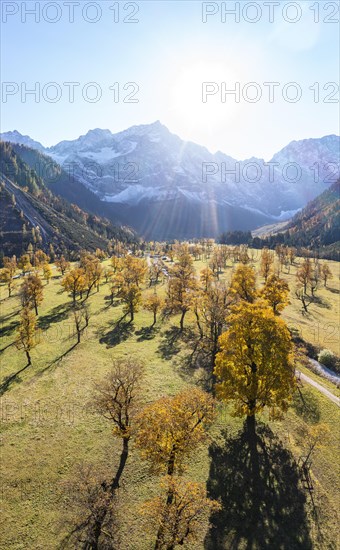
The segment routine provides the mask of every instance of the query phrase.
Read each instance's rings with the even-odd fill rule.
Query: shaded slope
[[[302,244],[316,246],[325,246],[333,244],[339,241],[340,217],[340,179],[315,199],[307,204],[303,210],[294,216],[288,227],[291,240]]]
[[[136,235],[127,228],[112,225],[109,221],[92,214],[83,211],[79,207],[54,194],[48,187],[44,178],[37,174],[16,152],[9,143],[0,142],[0,152],[1,156],[0,173],[1,186],[0,223],[2,234],[1,254],[21,254],[30,242],[33,244],[37,243],[47,250],[52,245],[56,251],[76,251],[82,248],[93,250],[97,248],[106,249],[110,239],[118,239],[124,241],[136,241]],[[34,151],[20,145],[20,150],[27,156],[44,156]],[[60,173],[60,167],[54,162],[50,173],[54,176]],[[43,160],[45,169],[49,160],[47,156]],[[40,169],[44,166],[41,160]],[[37,230],[32,232],[33,228]]]

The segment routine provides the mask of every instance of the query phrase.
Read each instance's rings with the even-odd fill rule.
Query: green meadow
[[[63,542],[82,517],[81,498],[77,489],[81,484],[83,470],[88,468],[98,477],[112,476],[118,464],[121,442],[113,437],[110,423],[93,412],[91,405],[95,386],[110,371],[112,360],[132,356],[144,363],[146,372],[142,392],[143,402],[149,403],[164,395],[172,395],[186,387],[200,383],[203,374],[188,363],[196,328],[194,315],[189,312],[185,319],[185,331],[179,334],[179,315],[159,320],[152,329],[152,314],[140,308],[132,324],[123,318],[122,305],[116,301],[111,306],[109,285],[102,281],[99,292],[93,291],[89,297],[90,319],[80,344],[76,345],[71,297],[60,287],[61,278],[53,268],[53,276],[48,285],[44,281],[44,300],[39,308],[37,345],[32,352],[32,365],[26,368],[26,356],[14,345],[20,312],[19,281],[10,299],[6,287],[0,286],[1,354],[1,493],[2,549],[48,550],[63,547]],[[206,483],[208,492],[222,503],[222,509],[212,521],[202,525],[198,540],[186,547],[194,549],[232,548],[249,549],[336,549],[338,545],[337,517],[339,501],[339,409],[315,388],[305,384],[300,389],[304,402],[296,391],[291,408],[282,420],[270,422],[264,414],[258,435],[263,445],[260,480],[263,484],[263,502],[253,502],[248,483],[247,447],[243,435],[243,420],[232,416],[230,406],[220,406],[217,420],[210,431],[208,445],[203,446],[190,458],[185,475],[194,480]],[[325,289],[321,283],[307,316],[301,314],[301,303],[295,298],[295,273],[301,259],[297,258],[289,273],[281,272],[291,288],[290,303],[281,316],[305,342],[339,353],[339,263],[327,261],[334,275]],[[154,536],[147,534],[140,509],[143,502],[159,493],[159,480],[142,460],[133,443],[117,499],[118,548],[125,550],[146,550],[154,548]],[[329,434],[315,450],[311,465],[309,490],[299,474],[299,465],[306,452],[306,430],[320,423],[328,426]],[[331,383],[304,369],[309,375],[337,395],[339,391]],[[230,259],[220,277],[229,280],[234,267]],[[260,510],[261,521],[255,525],[249,521],[254,507]],[[166,279],[156,286],[160,294],[166,293]],[[194,264],[198,273],[207,263],[196,260]],[[143,297],[154,290],[143,285]],[[259,264],[259,251],[255,251],[255,266]],[[258,274],[258,287],[264,283]]]

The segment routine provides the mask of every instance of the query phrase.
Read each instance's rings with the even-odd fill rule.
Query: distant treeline
[[[311,245],[306,238],[297,233],[291,233],[290,230],[265,237],[253,237],[250,231],[230,231],[222,233],[217,240],[218,244],[235,245],[247,245],[252,248],[259,249],[265,248],[274,249],[279,245],[284,245],[296,248],[301,254],[305,256],[309,254],[321,258],[332,260],[339,261],[340,257],[340,241],[334,241],[339,235],[334,227],[332,229],[334,242],[328,243],[331,240],[329,235],[324,239],[320,236],[322,242],[318,245]]]

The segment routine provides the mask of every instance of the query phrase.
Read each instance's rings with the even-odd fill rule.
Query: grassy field
[[[70,311],[71,299],[60,287],[60,277],[55,276],[44,288],[44,300],[39,309],[39,342],[32,354],[32,365],[21,372],[26,363],[24,353],[17,350],[13,344],[20,306],[16,290],[12,298],[7,298],[6,288],[1,287],[1,390],[2,428],[1,451],[2,497],[2,548],[45,550],[61,547],[61,542],[79,519],[71,482],[79,479],[79,466],[91,465],[98,475],[112,475],[119,459],[120,443],[113,438],[109,423],[92,412],[89,407],[95,383],[101,380],[110,369],[112,359],[132,355],[144,361],[146,370],[143,392],[145,403],[167,394],[173,394],[196,381],[196,374],[184,367],[184,359],[190,350],[189,331],[180,337],[173,327],[179,324],[176,316],[150,330],[152,315],[141,308],[133,325],[123,322],[117,327],[117,322],[122,316],[121,305],[110,306],[108,285],[104,284],[89,297],[91,316],[89,326],[80,345],[74,347],[75,337]],[[339,486],[339,410],[313,387],[303,387],[302,391],[309,405],[308,411],[303,410],[297,394],[286,417],[281,421],[269,422],[266,416],[258,434],[264,448],[262,465],[263,503],[252,503],[247,490],[247,464],[242,420],[233,418],[228,407],[222,407],[217,421],[211,431],[210,444],[196,452],[188,465],[188,478],[206,482],[211,495],[223,502],[223,509],[214,520],[215,529],[203,524],[201,536],[190,548],[290,549],[298,548],[333,549],[338,548],[337,517]],[[141,502],[159,493],[157,477],[149,474],[147,464],[141,461],[137,450],[132,448],[119,495],[117,514],[119,529],[119,547],[123,550],[146,550],[153,548],[154,537],[146,535],[140,511]],[[328,288],[317,291],[318,303],[310,306],[308,316],[302,316],[300,304],[292,293],[291,302],[282,316],[307,342],[339,352],[339,322],[338,263],[328,262],[334,274]],[[298,479],[296,463],[305,451],[305,427],[318,422],[326,423],[331,431],[328,440],[314,452],[312,467],[313,492],[311,497]],[[255,526],[246,522],[254,505],[261,510],[264,524]],[[284,277],[294,289],[296,265]],[[230,263],[221,277],[229,278],[234,266]],[[206,263],[197,260],[195,266],[199,271]],[[188,314],[186,326],[193,325],[194,319]],[[165,285],[161,284],[158,291],[165,292]]]

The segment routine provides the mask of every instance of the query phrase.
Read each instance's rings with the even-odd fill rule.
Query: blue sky
[[[222,22],[222,3],[213,2],[206,8],[194,0],[126,2],[122,1],[74,2],[74,22],[69,21],[69,8],[64,1],[39,3],[40,22],[32,15],[25,15],[25,9],[33,9],[35,2],[6,2],[2,0],[2,61],[1,131],[16,129],[49,146],[63,139],[73,139],[93,128],[108,128],[113,132],[122,130],[132,125],[150,123],[158,119],[180,137],[205,145],[213,152],[219,150],[240,159],[258,156],[268,159],[291,140],[339,133],[339,93],[331,83],[339,81],[339,15],[336,2],[316,2],[276,2],[273,23],[269,22],[269,9],[263,1],[253,2],[246,13],[242,14],[246,2],[227,1],[228,8],[240,7],[240,23],[232,16],[226,15],[226,22]],[[240,101],[229,95],[221,102],[223,86],[230,88],[240,87]],[[202,102],[202,82],[214,83],[214,94],[208,95],[206,103]],[[40,85],[36,103],[32,95],[25,95],[25,90],[34,88],[36,82]],[[269,103],[269,88],[266,82],[276,82],[274,101]],[[64,82],[80,83],[74,89],[74,102],[70,101],[69,87]],[[128,103],[121,100],[133,91],[138,102]],[[202,23],[202,12],[205,8],[215,12]],[[58,92],[62,96],[54,103],[47,101],[44,94],[51,98]],[[302,98],[294,103],[287,101],[300,91]],[[98,90],[102,94],[98,102],[89,102]],[[130,15],[137,23],[123,22]],[[302,16],[296,24],[286,20]],[[251,102],[255,93],[262,97],[256,102]],[[93,20],[97,15],[98,21],[91,24],[83,18]],[[260,19],[252,24],[243,18]],[[47,22],[57,16],[61,19],[55,23]],[[286,87],[291,81],[297,83],[292,87]],[[97,88],[86,85],[94,81]],[[135,83],[124,90],[124,84]],[[108,89],[116,83],[115,91]],[[81,12],[87,4],[85,15]]]

